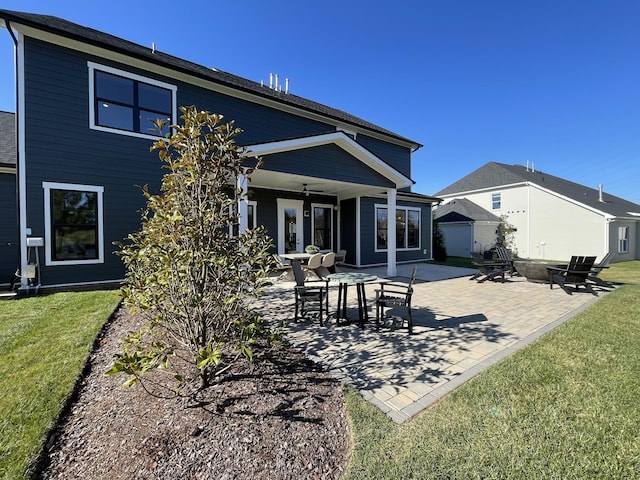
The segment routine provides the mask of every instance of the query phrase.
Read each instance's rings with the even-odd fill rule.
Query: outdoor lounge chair
[[[317,311],[319,315],[320,325],[324,325],[323,314],[328,312],[328,280],[318,280],[306,281],[304,272],[299,262],[293,262],[292,267],[296,283],[294,288],[295,292],[295,309],[294,320],[297,321],[299,316],[304,317],[310,312]],[[310,285],[315,283],[317,285]]]
[[[404,309],[407,313],[407,320],[408,332],[411,336],[413,332],[413,328],[411,307],[411,303],[413,291],[413,284],[415,281],[417,273],[417,264],[413,269],[412,275],[408,284],[385,282],[380,283],[380,289],[376,289],[376,329],[380,328],[381,321],[384,317],[384,308]]]
[[[601,287],[610,288],[613,286],[611,283],[606,281],[599,278],[601,271],[608,267],[611,260],[615,255],[615,253],[609,252],[603,258],[599,263],[594,265],[589,275],[588,276],[588,280],[592,282]]]
[[[469,280],[476,280],[480,283],[490,280],[495,280],[500,277],[502,283],[504,283],[505,277],[505,270],[508,266],[504,261],[496,262],[484,260],[481,254],[477,252],[472,252],[473,264],[478,268],[478,272],[471,276]]]
[[[497,246],[499,247],[495,247],[496,252],[500,261],[506,264],[505,271],[509,273],[511,277],[516,273],[518,273],[514,266],[514,260],[510,251],[505,247]]]
[[[572,256],[570,262],[565,268],[549,266],[547,268],[549,272],[550,288],[552,289],[554,283],[560,285],[563,290],[571,296],[572,292],[568,285],[574,285],[574,291],[578,291],[581,285],[587,292],[597,295],[588,279],[596,259],[596,256]]]

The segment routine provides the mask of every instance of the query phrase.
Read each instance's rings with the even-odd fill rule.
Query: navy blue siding
[[[264,169],[286,173],[302,174],[310,176],[367,185],[374,185],[387,188],[393,188],[393,183],[376,172],[368,168],[361,162],[355,159],[345,151],[336,145],[331,144],[318,147],[264,156]]]
[[[150,152],[151,140],[104,132],[89,129],[88,88],[89,84],[87,60],[177,85],[177,105],[195,105],[201,109],[223,114],[228,121],[233,120],[244,130],[238,143],[246,144],[312,135],[335,131],[334,126],[200,88],[144,71],[28,38],[25,50],[25,109],[27,180],[27,226],[31,228],[33,236],[44,236],[43,181],[104,186],[104,264],[43,267],[42,280],[45,285],[52,284],[118,280],[124,278],[124,269],[113,244],[140,228],[139,210],[144,207],[144,199],[138,187],[149,183],[151,192],[157,192],[162,175],[161,164],[155,152]],[[266,157],[265,169],[391,187],[389,181],[366,167],[334,144],[320,147]],[[361,135],[357,138],[370,150],[407,176],[410,170],[410,150]],[[253,192],[258,202],[257,219],[276,235],[277,227],[277,198],[300,198],[296,192],[286,193],[265,190]],[[342,219],[342,247],[348,250],[348,262],[355,262],[355,202],[343,202]],[[304,197],[306,210],[312,202],[334,204],[336,198],[323,196]],[[305,244],[311,243],[310,217],[304,219]]]
[[[357,206],[356,199],[350,199],[341,202],[340,206],[341,248],[347,250],[347,255],[345,261],[348,264],[356,264],[356,235],[357,231],[356,218]]]
[[[407,177],[411,178],[411,149],[394,144],[389,143],[361,134],[357,135],[357,141],[380,158]]]
[[[19,265],[19,251],[18,242],[19,238],[17,224],[16,197],[16,174],[0,173],[0,278],[0,284],[9,283],[13,274]]]

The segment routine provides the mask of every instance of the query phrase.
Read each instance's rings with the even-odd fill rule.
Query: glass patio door
[[[303,201],[278,199],[278,253],[304,252],[303,237]]]

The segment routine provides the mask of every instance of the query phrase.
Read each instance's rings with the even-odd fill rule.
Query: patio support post
[[[392,277],[397,275],[396,262],[396,206],[397,192],[395,188],[387,189],[387,203],[388,215],[387,219],[388,223],[387,228],[387,276]]]
[[[244,234],[248,227],[248,213],[247,190],[247,178],[246,174],[240,174],[237,179],[237,190],[241,193],[237,198],[238,203],[237,207],[239,216],[239,223],[238,227],[239,231],[239,234]]]

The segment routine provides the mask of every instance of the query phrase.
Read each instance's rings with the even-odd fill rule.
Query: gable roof
[[[102,32],[70,22],[54,16],[13,11],[0,9],[0,19],[21,24],[75,40],[100,47],[207,80],[244,92],[252,94],[323,116],[327,118],[370,131],[399,141],[410,146],[414,150],[421,148],[421,144],[343,111],[289,93],[285,93],[218,69],[206,67]]]
[[[492,213],[473,202],[465,198],[457,198],[439,206],[434,210],[434,217],[442,223],[464,221],[477,221],[500,222],[500,218]]]
[[[15,167],[17,160],[16,137],[15,114],[8,112],[0,111],[0,166],[6,166]]]
[[[509,165],[496,162],[490,162],[438,192],[436,196],[449,197],[482,190],[520,184],[534,184],[544,189],[549,190],[590,208],[615,217],[627,217],[631,214],[640,215],[640,205],[634,203],[613,195],[603,192],[601,202],[599,190],[560,178],[538,170],[533,170],[521,165]]]

